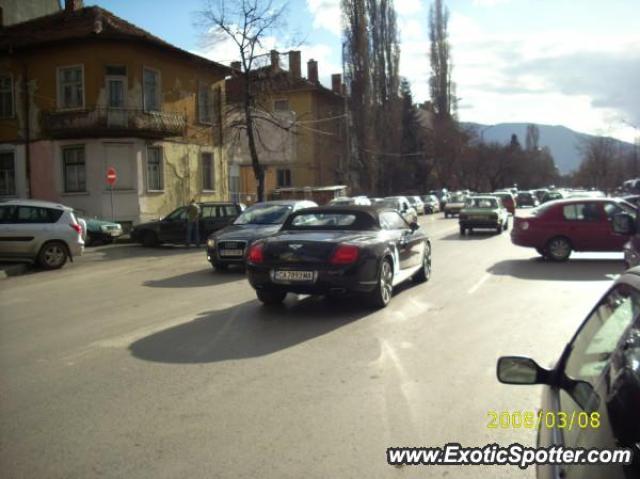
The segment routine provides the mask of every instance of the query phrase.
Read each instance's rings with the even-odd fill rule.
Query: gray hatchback
[[[84,244],[82,236],[82,227],[73,213],[72,208],[56,203],[41,201],[16,199],[0,203],[0,257],[4,259],[34,261],[38,263],[45,269],[57,269],[63,267],[67,260],[83,254]]]

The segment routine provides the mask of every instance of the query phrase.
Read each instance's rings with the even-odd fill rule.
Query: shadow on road
[[[476,241],[489,239],[499,235],[493,230],[479,230],[472,233],[467,232],[467,235],[460,235],[459,232],[453,233],[443,237],[438,240],[451,241]]]
[[[141,245],[132,243],[130,244],[118,244],[94,247],[85,250],[85,254],[77,259],[82,262],[87,261],[102,261],[149,257],[163,257],[197,253],[205,257],[205,248],[198,249],[194,247],[188,248],[178,245],[162,245],[154,247],[145,247]]]
[[[609,276],[619,274],[624,271],[624,265],[621,260],[605,259],[572,259],[563,263],[557,263],[539,257],[530,259],[516,260],[507,260],[496,263],[486,271],[492,274],[510,276],[522,279],[571,281],[597,281],[610,279]]]
[[[166,363],[207,363],[220,361],[258,357],[286,349],[330,332],[368,315],[372,312],[364,308],[356,301],[342,300],[328,300],[312,296],[299,301],[291,294],[283,306],[272,308],[263,306],[256,300],[218,311],[203,312],[194,320],[145,337],[131,344],[129,348],[132,355],[143,360]]]
[[[206,269],[195,271],[158,280],[148,280],[143,283],[144,286],[158,288],[179,288],[202,287],[211,286],[244,280],[245,276],[244,271],[239,269],[230,271],[217,272],[210,267]]]

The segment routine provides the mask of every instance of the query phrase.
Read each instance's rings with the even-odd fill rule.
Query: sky
[[[584,133],[612,136],[632,143],[640,134],[640,0],[444,0],[450,13],[449,28],[453,74],[459,100],[459,120],[488,124],[519,122],[562,125]],[[205,0],[85,0],[85,5],[96,4],[180,47],[225,64],[237,58],[237,52],[229,42],[206,43],[203,39],[203,28],[195,24],[196,12],[203,8]],[[341,25],[340,0],[289,0],[285,26],[265,40],[265,49],[289,50],[292,46],[302,51],[303,68],[310,57],[318,61],[321,81],[328,86],[331,73],[341,73]],[[395,0],[401,44],[400,73],[410,81],[415,100],[421,102],[429,99],[428,16],[432,0]]]

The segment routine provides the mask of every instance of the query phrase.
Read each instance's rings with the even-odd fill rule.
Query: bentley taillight
[[[339,265],[351,264],[356,262],[359,256],[359,249],[357,246],[349,245],[339,245],[335,250],[330,260],[330,264]]]
[[[264,246],[263,243],[254,243],[250,248],[247,255],[247,261],[254,264],[259,264],[264,262],[264,254],[263,250]]]

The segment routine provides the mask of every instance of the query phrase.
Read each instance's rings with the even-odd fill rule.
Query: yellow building
[[[282,60],[279,52],[271,51],[269,65],[252,71],[252,86],[256,93],[255,108],[258,152],[261,165],[265,166],[265,191],[268,196],[278,187],[314,187],[340,184],[343,179],[342,171],[346,149],[345,140],[345,129],[346,123],[344,90],[340,74],[332,74],[332,89],[326,88],[319,82],[317,61],[311,60],[307,63],[307,78],[301,76],[301,57],[299,51],[290,51]],[[255,200],[256,184],[247,145],[245,132],[240,132],[226,143],[232,191],[243,201],[250,202]],[[242,77],[237,75],[227,80],[227,96],[231,111],[242,102]],[[242,114],[231,113],[231,122]],[[237,71],[241,67],[236,63],[231,66]]]
[[[161,216],[194,197],[201,201],[227,199],[229,195],[227,165],[223,149],[222,113],[225,100],[225,76],[231,72],[229,68],[177,48],[99,7],[83,8],[80,0],[67,0],[63,11],[0,29],[0,197],[29,197],[61,202],[92,216],[111,217],[111,200],[116,221],[136,223]],[[117,179],[112,192],[106,182],[107,168],[116,168]]]

